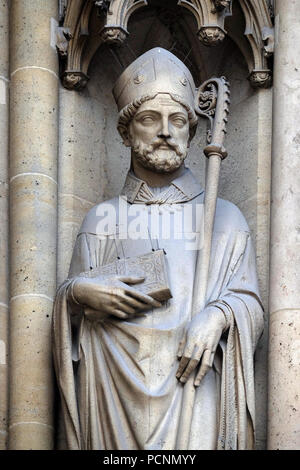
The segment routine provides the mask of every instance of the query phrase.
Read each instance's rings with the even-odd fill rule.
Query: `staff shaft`
[[[209,272],[210,257],[217,198],[221,158],[221,155],[217,153],[209,154],[206,181],[206,188],[204,200],[204,215],[203,245],[199,247],[196,266],[196,271],[193,295],[193,304],[192,315],[199,313],[205,307]],[[187,450],[190,436],[192,422],[195,394],[196,390],[194,386],[194,382],[197,369],[196,368],[184,385],[183,392],[183,396],[177,444],[176,448],[179,450]],[[202,243],[201,236],[198,243]]]

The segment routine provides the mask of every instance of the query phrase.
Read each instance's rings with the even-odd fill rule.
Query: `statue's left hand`
[[[176,375],[180,382],[185,383],[190,375],[201,362],[201,364],[194,380],[194,385],[198,386],[205,375],[212,366],[216,350],[222,334],[226,326],[226,319],[220,309],[213,307],[208,307],[192,319],[185,334],[180,343],[177,356],[180,360],[179,366]]]

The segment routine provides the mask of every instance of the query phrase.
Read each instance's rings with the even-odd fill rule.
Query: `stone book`
[[[165,301],[173,297],[172,296],[168,281],[165,260],[165,255],[163,250],[156,250],[145,254],[134,257],[118,259],[111,263],[80,274],[79,276],[93,278],[93,277],[102,276],[106,277],[116,275],[140,277],[144,277],[145,278],[143,282],[134,285],[134,288],[141,292],[150,296],[156,300],[160,301]]]

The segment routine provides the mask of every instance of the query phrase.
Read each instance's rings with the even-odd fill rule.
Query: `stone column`
[[[259,284],[261,298],[266,311],[265,318],[265,326],[264,333],[258,344],[255,354],[255,381],[256,403],[256,450],[263,450],[266,448],[267,434],[267,393],[268,349],[268,317],[269,287],[269,261],[270,241],[269,237],[270,229],[271,169],[272,131],[272,88],[256,90],[255,104],[257,108],[257,128],[256,132],[257,146],[255,150],[257,156],[256,185],[253,184],[255,193],[245,204],[250,209],[251,201],[255,206],[254,217],[251,217],[253,211],[249,211],[249,220],[250,226],[253,231]],[[254,231],[252,227],[256,227]]]
[[[269,404],[268,429],[269,449],[300,449],[300,395],[299,391],[300,375],[300,212],[300,129],[299,125],[300,103],[300,29],[299,24],[300,0],[289,1],[276,0],[276,35],[274,77],[274,90],[272,180],[270,275],[270,328],[269,351]]]
[[[6,449],[7,431],[7,403],[8,395],[7,391],[8,379],[8,363],[7,359],[8,347],[8,246],[8,135],[9,105],[8,98],[9,76],[9,39],[8,35],[9,17],[8,0],[5,0],[0,3],[0,140],[1,144],[0,157],[0,263],[0,450]]]
[[[57,55],[51,39],[51,25],[57,17],[58,0],[12,0],[11,5],[10,67],[11,75],[10,123],[10,222],[11,282],[10,360],[9,449],[51,449],[53,445],[53,379],[51,353],[51,316],[56,286],[57,193],[58,99],[58,64]]]

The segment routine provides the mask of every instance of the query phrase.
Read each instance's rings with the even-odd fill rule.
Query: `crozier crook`
[[[227,157],[227,152],[223,145],[226,132],[226,124],[228,120],[230,98],[229,83],[225,77],[209,79],[200,86],[195,99],[195,110],[198,115],[209,119],[209,127],[207,131],[207,141],[208,145],[204,148],[204,153],[208,160],[205,185],[204,207],[203,216],[204,220],[203,225],[203,238],[199,235],[198,246],[198,252],[195,275],[192,314],[193,316],[202,311],[205,307],[212,239],[216,207],[221,159],[222,160]],[[177,449],[187,449],[189,432],[191,427],[195,389],[194,382],[197,369],[195,369],[184,386],[183,404],[181,410],[180,426],[185,428],[189,431],[181,433],[177,445]]]

